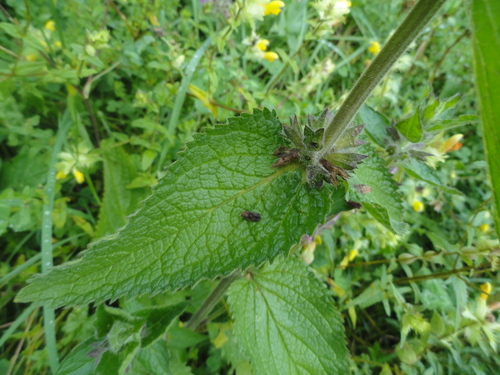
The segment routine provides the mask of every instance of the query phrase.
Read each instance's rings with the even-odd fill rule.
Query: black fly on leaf
[[[261,219],[261,215],[258,213],[250,211],[243,211],[241,215],[241,216],[249,221],[255,222],[259,222]]]

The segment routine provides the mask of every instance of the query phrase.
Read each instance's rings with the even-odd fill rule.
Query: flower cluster
[[[274,61],[279,58],[278,54],[274,52],[268,51],[266,50],[270,42],[266,39],[260,39],[260,37],[254,33],[251,37],[244,40],[243,44],[250,46],[248,53],[249,57],[255,60],[260,61],[264,59],[272,63]]]
[[[320,22],[317,33],[320,37],[325,34],[334,27],[341,23],[345,22],[345,16],[350,12],[350,8],[352,4],[351,1],[339,0],[319,0],[311,5],[317,9],[320,18]]]
[[[270,41],[259,37],[255,31],[256,27],[256,21],[262,21],[265,16],[273,15],[277,16],[285,6],[284,1],[256,0],[248,0],[244,2],[236,1],[233,11],[235,20],[239,17],[241,20],[249,23],[252,29],[252,35],[244,40],[243,44],[250,46],[248,53],[249,57],[258,61],[266,60],[270,62],[276,61],[279,57],[277,53],[267,50]]]
[[[98,161],[99,157],[90,153],[91,149],[89,146],[84,143],[80,143],[75,149],[70,152],[61,152],[59,155],[60,162],[55,165],[57,172],[56,179],[65,179],[70,172],[78,184],[84,183],[85,179],[84,175],[81,170],[83,168],[88,168]]]

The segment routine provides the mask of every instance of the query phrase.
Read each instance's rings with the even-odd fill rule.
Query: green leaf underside
[[[436,171],[426,164],[416,161],[417,160],[408,159],[404,167],[406,172],[411,176],[415,178],[426,182],[434,186],[440,187],[444,191],[450,194],[459,195],[464,195],[460,191],[452,187],[443,186]]]
[[[500,28],[498,20],[500,19],[500,3],[497,1],[473,0],[472,15],[474,27],[473,45],[474,49],[474,62],[477,88],[480,106],[480,111],[486,155],[489,167],[489,172],[496,208],[494,215],[497,233],[500,237],[500,153],[499,149],[500,139],[500,128],[499,124],[500,114]]]
[[[328,185],[317,191],[303,183],[303,169],[296,163],[280,169],[270,167],[276,160],[272,152],[285,143],[279,135],[281,125],[275,114],[266,110],[230,119],[228,125],[221,125],[197,135],[167,172],[138,212],[130,217],[126,226],[113,235],[92,243],[81,259],[55,268],[46,275],[33,278],[31,283],[19,293],[17,300],[21,302],[32,301],[54,307],[87,303],[174,290],[196,283],[199,279],[226,275],[236,268],[244,269],[253,264],[258,264],[288,250],[306,232],[311,232],[318,223],[322,222],[330,208],[332,187]],[[244,210],[259,212],[262,218],[259,222],[250,222],[240,216]]]
[[[91,337],[82,342],[74,348],[72,350],[66,357],[59,366],[55,375],[86,375],[95,373],[96,361],[95,354],[92,356],[92,352],[96,350],[100,341],[93,337]]]
[[[369,144],[360,147],[359,152],[369,156],[354,172],[352,176],[348,180],[350,188],[346,199],[362,203],[365,208],[382,224],[388,229],[397,234],[401,235],[405,233],[407,225],[403,221],[403,215],[404,209],[398,191],[396,183],[387,169],[383,164],[382,158],[378,157]],[[365,194],[359,194],[353,186],[358,184],[367,185],[372,188],[372,192]]]
[[[228,301],[235,320],[234,335],[242,349],[251,361],[256,374],[285,374],[289,375],[300,374],[348,374],[348,356],[341,319],[326,288],[301,262],[294,258],[286,259],[280,257],[271,265],[267,265],[255,275],[249,278],[241,279],[232,284],[228,292]]]

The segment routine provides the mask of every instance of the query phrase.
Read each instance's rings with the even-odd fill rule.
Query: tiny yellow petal
[[[273,52],[265,52],[263,56],[263,58],[267,60],[272,63],[274,60],[279,59],[279,57],[277,53]]]
[[[322,244],[322,240],[320,236],[318,235],[316,235],[314,239],[314,243],[317,244]]]
[[[267,48],[269,44],[269,41],[266,39],[261,39],[256,43],[256,47],[262,51],[265,51]]]
[[[353,261],[356,257],[358,255],[358,251],[356,250],[351,250],[348,256],[349,261]]]
[[[345,255],[343,259],[340,264],[340,267],[345,268],[349,263],[349,255]]]
[[[484,233],[487,233],[488,232],[490,227],[489,226],[488,224],[482,224],[479,228],[480,231]]]
[[[36,54],[31,54],[29,55],[28,55],[24,58],[28,61],[32,62],[36,60]]]
[[[56,47],[61,48],[62,48],[62,43],[60,41],[56,41],[54,44]]]
[[[371,41],[369,46],[368,51],[374,55],[376,55],[380,52],[381,48],[379,42],[375,41]]]
[[[150,21],[150,23],[154,26],[160,26],[160,24],[156,16],[156,15],[150,13],[149,15],[148,13],[148,17]]]
[[[274,15],[278,15],[284,7],[285,5],[286,4],[282,1],[272,1],[267,4],[262,4],[264,7],[264,14],[265,16],[273,14]]]
[[[492,291],[492,287],[490,283],[488,281],[487,283],[480,285],[480,290],[485,293],[481,293],[481,299],[485,300],[488,298]]]
[[[414,210],[414,211],[418,212],[422,212],[424,209],[424,205],[423,203],[419,201],[414,201],[416,202],[413,202],[412,206]]]
[[[79,171],[75,169],[72,172],[76,181],[80,184],[84,182],[85,180],[85,178],[82,172]]]
[[[61,170],[57,172],[56,177],[57,180],[66,178],[67,174],[63,171]]]
[[[55,26],[55,22],[52,20],[50,20],[45,23],[44,28],[51,31],[55,31],[56,27]]]

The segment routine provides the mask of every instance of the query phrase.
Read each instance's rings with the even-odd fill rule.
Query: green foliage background
[[[288,1],[280,15],[265,17],[258,27],[259,36],[270,41],[269,48],[281,56],[274,62],[252,60],[243,41],[252,34],[245,23],[227,34],[225,2],[173,1],[29,1],[7,0],[0,14],[0,238],[1,373],[40,374],[54,366],[54,354],[63,359],[80,343],[82,367],[88,365],[87,352],[81,351],[94,337],[94,325],[107,335],[100,322],[111,320],[132,338],[150,321],[136,312],[161,306],[184,309],[183,300],[191,300],[183,314],[162,323],[162,339],[142,349],[115,342],[123,358],[103,361],[103,373],[116,370],[104,366],[130,358],[132,373],[155,373],[155,368],[168,368],[172,374],[252,374],[248,355],[259,348],[253,338],[233,339],[260,322],[236,320],[239,293],[262,299],[245,278],[232,285],[227,303],[221,302],[196,333],[182,326],[217,284],[208,279],[182,291],[113,301],[123,312],[80,306],[56,311],[53,324],[44,323],[42,309],[12,301],[31,276],[47,268],[41,250],[47,233],[52,244],[54,265],[75,259],[89,243],[124,226],[126,216],[135,212],[188,141],[198,132],[211,133],[212,125],[255,108],[273,108],[282,123],[295,113],[302,119],[342,100],[373,55],[367,50],[373,40],[382,44],[415,2],[354,0],[347,21],[321,37],[312,37],[310,26],[319,20],[313,8],[305,1]],[[473,62],[469,4],[450,0],[379,86],[355,121],[366,124],[364,154],[373,156],[363,164],[349,181],[347,200],[360,202],[363,208],[354,210],[341,199],[332,212],[344,211],[333,223],[314,232],[323,240],[316,247],[311,266],[317,278],[303,274],[304,284],[322,282],[343,318],[353,374],[494,374],[498,366],[498,278],[495,268],[500,247],[494,229],[492,190],[489,186],[481,128],[477,125],[478,103],[472,74]],[[409,141],[420,142],[420,133],[406,133],[405,126],[421,107],[424,130],[444,128],[444,140],[458,132],[463,134],[463,147],[435,161],[437,169],[409,163],[410,153],[390,154],[390,147],[401,145],[382,130],[394,123]],[[460,93],[461,98],[452,109],[424,117],[433,107],[431,92],[442,101]],[[48,203],[45,188],[50,167],[56,169],[52,214],[43,214]],[[265,285],[266,272],[278,280],[278,264],[266,265],[255,285]],[[356,193],[353,185],[369,184],[374,190],[370,196]],[[56,164],[50,162],[58,138],[63,145]],[[313,236],[314,222],[293,236],[296,242],[305,233]],[[482,300],[480,284],[492,283],[490,297]],[[44,333],[52,328],[56,341],[45,344]],[[387,202],[385,191],[392,190],[394,198]],[[423,204],[423,212],[414,210],[417,201]],[[255,372],[266,363],[253,362]],[[70,373],[63,361],[59,371]],[[333,313],[325,320],[339,320]],[[295,268],[299,260],[287,260]],[[393,169],[379,168],[384,163]]]

